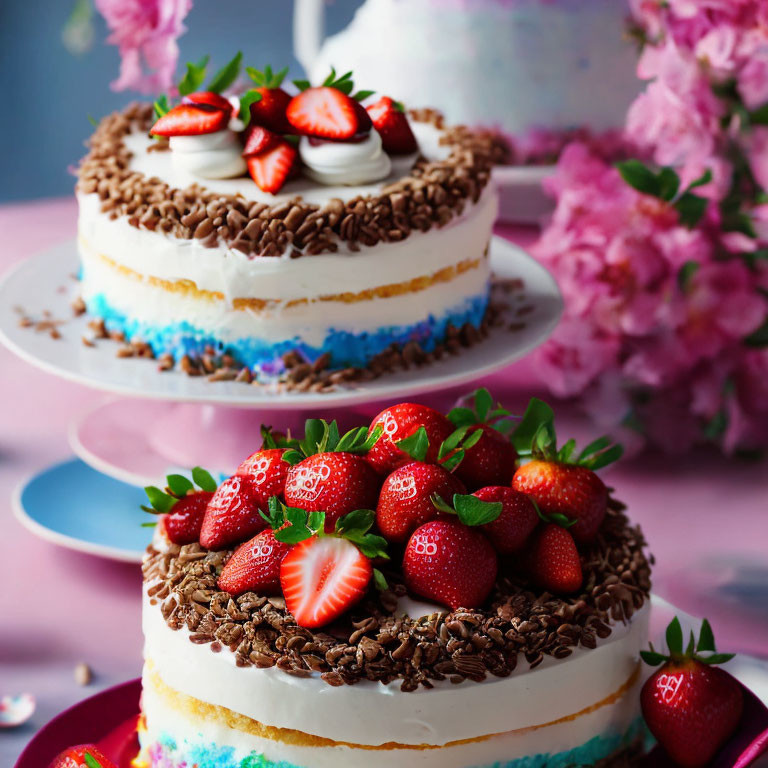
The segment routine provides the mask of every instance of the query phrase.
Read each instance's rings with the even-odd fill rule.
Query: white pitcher
[[[324,0],[295,0],[294,31],[295,54],[314,83],[323,78],[334,64],[338,71],[354,70],[356,87],[383,92],[411,106],[432,106],[442,109],[449,121],[499,128],[510,134],[521,134],[532,128],[563,129],[585,126],[597,130],[621,126],[628,106],[641,87],[635,75],[636,51],[625,35],[627,0],[406,0],[365,0],[346,29],[324,41]]]

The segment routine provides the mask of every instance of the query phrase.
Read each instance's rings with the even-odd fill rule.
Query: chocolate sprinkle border
[[[316,632],[298,626],[287,611],[283,597],[263,597],[250,592],[235,598],[217,588],[216,579],[232,551],[209,552],[196,544],[182,546],[172,545],[164,553],[149,546],[142,569],[150,603],[161,611],[168,626],[175,631],[187,626],[191,643],[208,644],[213,652],[234,652],[238,666],[275,667],[300,678],[317,673],[328,685],[354,684],[364,679],[386,683],[399,679],[402,692],[433,687],[435,681],[484,681],[488,675],[506,677],[515,669],[520,655],[533,669],[547,656],[564,659],[578,646],[591,650],[612,633],[611,623],[624,622],[645,604],[650,592],[650,564],[643,550],[647,544],[639,528],[630,526],[621,503],[611,499],[608,512],[595,541],[581,553],[585,584],[578,596],[559,597],[533,589],[525,577],[511,570],[500,576],[487,609],[438,613],[416,620],[394,616],[398,597],[407,593],[398,573],[384,570],[391,588],[381,593],[374,590],[339,622]]]
[[[306,203],[300,196],[273,204],[250,201],[240,195],[217,195],[196,184],[181,190],[129,168],[132,155],[124,144],[124,137],[135,129],[148,131],[152,124],[152,106],[147,104],[132,104],[122,112],[113,113],[102,119],[88,143],[89,151],[78,168],[77,192],[99,195],[102,211],[114,219],[125,215],[132,226],[188,240],[195,239],[212,248],[221,242],[250,256],[277,257],[289,251],[292,257],[336,252],[341,240],[353,251],[382,242],[401,242],[414,231],[424,231],[443,226],[462,213],[468,200],[476,203],[489,180],[492,165],[502,159],[504,150],[497,139],[487,132],[474,132],[462,126],[447,128],[440,142],[450,150],[445,160],[418,159],[409,175],[383,187],[379,195],[358,196],[346,201],[334,197],[322,206]],[[442,127],[442,118],[434,110],[413,110],[410,117]]]

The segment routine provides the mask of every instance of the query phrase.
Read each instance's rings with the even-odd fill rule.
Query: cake
[[[489,240],[496,213],[496,197],[488,182],[492,148],[487,140],[461,127],[449,128],[429,109],[404,114],[401,104],[384,95],[353,91],[351,76],[331,74],[320,86],[283,86],[283,72],[249,70],[253,86],[224,98],[219,74],[201,91],[204,74],[181,86],[182,102],[172,106],[164,98],[155,105],[137,105],[102,119],[90,141],[90,151],[80,166],[77,187],[82,294],[89,315],[104,322],[105,332],[148,345],[155,357],[169,357],[195,372],[200,359],[226,356],[258,378],[280,377],[287,355],[328,371],[369,368],[388,353],[416,346],[420,355],[438,354],[445,341],[463,330],[474,338],[483,325],[489,299]]]
[[[149,499],[161,519],[144,561],[143,626],[145,641],[139,768],[294,768],[424,766],[444,768],[520,768],[579,765],[624,766],[643,749],[645,733],[640,715],[641,649],[647,644],[650,576],[643,538],[594,472],[620,452],[602,439],[577,456],[571,441],[556,449],[551,409],[535,399],[510,437],[508,414],[479,389],[472,407],[456,408],[447,417],[427,407],[403,402],[385,409],[370,422],[340,437],[335,424],[310,419],[301,441],[264,430],[264,445],[219,486],[199,467],[192,474],[201,491],[179,475],[168,477],[168,489],[148,488]]]
[[[628,107],[643,85],[636,76],[637,49],[628,36],[629,2],[623,0],[365,0],[346,29],[326,39],[315,56],[311,42],[318,37],[316,15],[310,11],[322,0],[305,1],[297,6],[297,41],[307,41],[296,49],[303,62],[316,77],[330,65],[345,62],[373,88],[395,91],[408,104],[425,104],[440,109],[449,121],[499,130],[511,140],[514,163],[552,161],[552,155],[569,135],[597,134],[622,128]]]

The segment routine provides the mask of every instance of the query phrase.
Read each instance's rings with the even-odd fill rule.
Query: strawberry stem
[[[695,660],[706,665],[722,664],[733,658],[735,654],[717,653],[713,633],[710,624],[707,619],[703,619],[697,645],[695,642],[695,636],[691,630],[688,646],[683,651],[683,633],[681,624],[678,618],[674,617],[666,629],[666,641],[668,649],[668,654],[658,653],[651,642],[649,651],[639,651],[644,662],[652,666],[656,666],[668,662],[679,663],[689,660]],[[710,654],[702,657],[702,652]]]

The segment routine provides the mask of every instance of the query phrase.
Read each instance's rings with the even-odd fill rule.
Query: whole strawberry
[[[497,572],[497,556],[487,538],[475,528],[469,527],[456,520],[442,519],[429,522],[416,529],[409,540],[403,557],[403,573],[406,585],[411,592],[427,599],[450,606],[454,610],[461,608],[479,608],[485,603],[495,583]]]
[[[641,692],[641,705],[644,718],[651,732],[675,763],[686,768],[696,768],[707,765],[738,727],[743,709],[743,694],[739,683],[727,672],[712,665],[724,663],[732,658],[733,654],[716,654],[714,639],[708,620],[703,622],[698,642],[694,648],[695,639],[692,632],[687,648],[683,651],[683,632],[679,621],[676,617],[667,628],[666,636],[669,654],[663,655],[655,651],[651,644],[651,651],[641,651],[642,658],[652,666],[663,665],[645,683]]]
[[[71,747],[65,750],[58,755],[49,766],[49,768],[90,768],[116,768],[115,764],[103,754],[97,746],[93,744],[84,744]]]
[[[207,506],[200,535],[200,545],[211,550],[220,550],[250,538],[264,528],[266,523],[261,514],[260,505],[264,506],[262,494],[248,477],[233,475],[219,486]]]
[[[524,546],[538,523],[539,519],[535,506],[527,496],[511,488],[502,486],[490,486],[476,490],[473,495],[485,502],[496,502],[501,503],[502,509],[498,517],[494,520],[482,526],[481,530],[487,536],[498,553],[502,555],[509,555],[519,552]]]
[[[455,494],[465,494],[465,489],[460,480],[439,465],[420,462],[411,462],[396,469],[387,477],[382,485],[376,510],[376,521],[381,534],[391,543],[405,542],[412,532],[419,526],[437,517],[440,513],[433,503],[432,497],[436,494],[449,500]]]
[[[261,509],[266,509],[269,499],[273,496],[282,496],[290,465],[283,459],[285,448],[266,448],[256,452],[243,461],[234,474],[248,479],[259,498],[258,502]]]
[[[431,463],[436,463],[441,445],[454,431],[451,423],[444,415],[429,407],[411,403],[400,403],[384,410],[373,419],[370,428],[371,434],[379,426],[382,431],[381,437],[368,453],[366,459],[379,473],[386,474],[414,459]]]
[[[193,481],[202,489],[196,489],[192,481],[181,475],[175,474],[169,475],[166,479],[167,486],[165,492],[152,485],[144,488],[152,507],[141,507],[147,512],[161,515],[160,521],[161,529],[168,540],[178,546],[198,542],[206,510],[216,488],[216,483],[209,473],[197,466],[192,472]]]
[[[533,397],[522,420],[512,435],[512,441],[520,456],[529,456],[533,459],[519,467],[514,474],[512,487],[530,496],[537,503],[544,516],[555,516],[576,522],[569,531],[579,544],[590,543],[594,538],[607,512],[608,490],[594,471],[618,459],[622,453],[621,445],[612,445],[607,437],[597,439],[574,457],[575,443],[572,439],[557,451],[554,427],[554,415],[550,406]]]
[[[292,133],[293,131],[286,117],[286,109],[292,97],[281,86],[289,67],[275,73],[268,64],[263,70],[257,70],[248,66],[245,71],[256,86],[248,92],[258,94],[259,98],[248,96],[253,99],[250,105],[250,115],[252,123],[265,128],[278,134]]]
[[[517,454],[506,433],[511,427],[510,412],[498,403],[494,406],[493,400],[487,388],[479,388],[473,395],[468,404],[453,409],[447,416],[457,429],[463,431],[465,436],[461,460],[454,469],[455,473],[471,491],[488,486],[510,486],[516,467]]]
[[[314,512],[324,511],[326,518],[326,528],[331,531],[339,518],[357,509],[369,509],[376,506],[380,482],[378,476],[360,454],[366,453],[378,438],[380,431],[369,436],[365,427],[352,430],[343,436],[339,435],[336,422],[328,423],[321,420],[309,419],[307,423],[305,437],[296,449],[288,450],[283,457],[291,465],[286,477],[284,495],[286,505]]]
[[[248,541],[238,547],[225,565],[218,579],[219,588],[235,596],[251,591],[261,595],[280,595],[280,564],[291,548],[290,544],[275,539],[275,531],[271,528],[267,528]]]
[[[548,523],[535,532],[525,551],[524,562],[529,575],[539,587],[556,594],[570,594],[580,589],[583,583],[583,575],[580,557],[573,537],[567,529],[557,524]]]
[[[403,106],[389,97],[384,96],[373,104],[367,107],[367,111],[377,131],[381,137],[384,150],[390,155],[408,155],[418,151],[418,145],[406,116]]]

